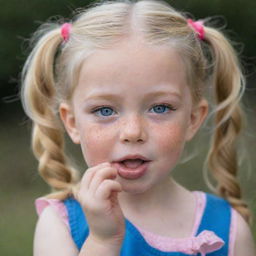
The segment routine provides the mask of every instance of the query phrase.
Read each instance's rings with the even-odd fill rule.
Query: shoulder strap
[[[126,229],[127,227],[125,238],[122,247],[120,256],[138,256],[142,255],[153,256],[189,256],[189,255],[177,252],[162,252],[148,245],[144,240],[144,239],[133,225],[126,219]],[[84,242],[89,234],[89,228],[84,214],[80,205],[74,198],[69,198],[65,200],[64,199],[64,203],[68,212],[69,222],[72,237],[79,251],[80,251],[82,247]]]
[[[198,234],[205,230],[209,230],[214,232],[218,236],[224,240],[225,244],[220,250],[206,255],[213,256],[227,256],[228,254],[229,235],[231,216],[231,207],[229,203],[225,200],[216,196],[206,193],[206,205],[204,213],[199,227],[197,233]],[[89,228],[84,214],[82,209],[80,205],[76,200],[72,198],[67,198],[64,202],[68,212],[69,221],[72,237],[79,250],[80,250],[84,242],[89,234]],[[136,237],[134,231],[129,230],[129,224],[126,220],[126,226],[128,223],[128,230],[131,232],[127,232],[126,235],[121,255],[128,255],[135,250],[137,252],[141,252],[145,246],[142,246],[140,239],[134,239],[138,237]],[[147,249],[145,252],[147,251],[148,255],[162,255],[159,251],[157,253],[153,251]],[[181,253],[176,253],[163,253],[163,255],[185,255]],[[136,244],[138,246],[133,246]]]
[[[206,255],[213,256],[227,256],[228,254],[229,239],[231,219],[231,207],[228,201],[224,200],[224,199],[214,195],[208,193],[204,193],[206,194],[206,205],[205,209],[197,234],[201,233],[204,230],[208,230],[212,231],[225,242],[225,245],[219,250],[215,252]]]
[[[80,250],[84,242],[88,236],[89,234],[89,228],[85,217],[82,209],[80,205],[76,200],[72,198],[69,198],[63,201],[66,207],[68,214],[69,220],[69,224],[71,231],[72,237],[79,250]]]

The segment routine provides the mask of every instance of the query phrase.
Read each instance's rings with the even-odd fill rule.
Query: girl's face
[[[85,161],[89,167],[105,162],[112,163],[116,160],[128,155],[140,154],[151,160],[147,172],[140,178],[129,180],[118,176],[117,178],[124,190],[133,193],[141,192],[166,180],[170,172],[175,166],[182,152],[185,142],[191,139],[205,118],[207,111],[207,102],[203,99],[197,106],[193,106],[190,90],[186,82],[185,68],[181,58],[176,51],[169,48],[146,46],[141,40],[133,39],[118,45],[118,47],[106,50],[98,50],[85,61],[80,72],[79,81],[72,98],[72,107],[63,102],[60,107],[60,114],[70,136],[75,143],[80,143]]]

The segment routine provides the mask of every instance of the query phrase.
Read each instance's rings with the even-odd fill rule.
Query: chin
[[[121,191],[132,195],[141,194],[142,194],[148,191],[151,187],[144,184],[144,185],[141,183],[136,183],[138,184],[133,183],[129,184],[123,184],[121,183],[123,190]]]

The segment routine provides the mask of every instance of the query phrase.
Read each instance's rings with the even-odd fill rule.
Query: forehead
[[[112,92],[113,90],[120,93],[125,92],[132,91],[136,93],[156,90],[156,86],[160,86],[168,87],[172,90],[182,92],[186,86],[186,80],[184,64],[181,58],[176,50],[169,47],[160,46],[162,47],[150,46],[139,40],[130,40],[128,41],[124,41],[115,47],[105,50],[98,50],[96,51],[84,61],[79,75],[78,90],[84,94],[95,92]]]

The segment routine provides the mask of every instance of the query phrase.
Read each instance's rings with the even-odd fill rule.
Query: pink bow
[[[201,253],[202,256],[204,256],[208,253],[213,252],[222,248],[224,244],[225,244],[223,240],[217,236],[214,232],[206,230],[205,230],[199,234],[199,235],[188,240],[186,246],[188,248],[183,248],[182,252],[186,253],[193,254]]]

